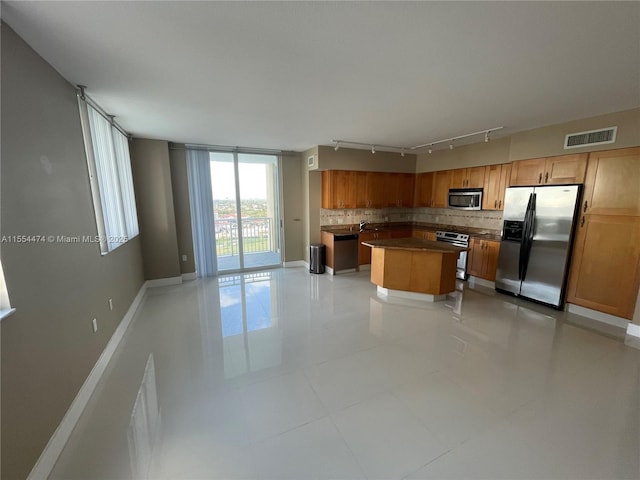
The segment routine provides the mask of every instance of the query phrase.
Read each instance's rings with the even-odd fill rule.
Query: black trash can
[[[321,274],[325,273],[325,262],[326,248],[324,244],[310,244],[310,273]]]

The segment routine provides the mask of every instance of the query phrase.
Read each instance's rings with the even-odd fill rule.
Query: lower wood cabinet
[[[360,232],[358,242],[358,265],[364,265],[371,264],[371,252],[372,248],[367,246],[362,245],[362,242],[365,241],[391,238],[391,233],[388,231],[379,231],[377,232],[369,231],[367,232]]]
[[[418,230],[413,230],[411,235],[413,238],[417,238],[425,240],[430,240],[435,241],[436,239],[436,234],[434,231]]]
[[[577,229],[567,297],[567,302],[628,319],[632,319],[640,283],[640,216],[596,215],[586,214],[582,216]]]
[[[472,237],[470,243],[470,250],[468,255],[467,268],[467,273],[471,275],[491,281],[495,281],[498,257],[500,246],[500,242],[480,239]]]

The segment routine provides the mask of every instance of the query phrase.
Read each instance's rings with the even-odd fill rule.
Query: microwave
[[[482,202],[483,188],[475,188],[473,189],[450,189],[448,193],[448,207],[450,208],[466,210],[481,210],[482,206]]]

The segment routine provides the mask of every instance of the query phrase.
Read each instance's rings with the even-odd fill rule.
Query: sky
[[[276,156],[254,155],[248,155],[238,154],[239,164],[240,188],[241,198],[260,199],[266,199],[266,188],[267,184],[266,179],[267,167],[264,161],[276,161]],[[233,153],[212,153],[209,154],[212,161],[211,165],[212,187],[213,198],[217,200],[222,199],[235,199],[235,185],[234,178],[233,157]]]

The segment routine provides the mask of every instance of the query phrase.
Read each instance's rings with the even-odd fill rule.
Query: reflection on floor
[[[281,265],[282,261],[279,252],[261,252],[259,253],[249,253],[244,255],[244,264],[245,268],[269,267],[270,266]],[[218,257],[218,270],[221,272],[240,269],[240,259],[239,255],[228,255],[224,256]]]
[[[390,302],[378,297],[365,272],[335,276],[310,274],[297,268],[198,280],[178,286],[151,289],[121,346],[55,467],[52,478],[68,479],[147,478],[283,479],[572,478],[639,478],[639,351],[625,346],[620,340],[573,324],[580,318],[464,284],[443,303],[430,304],[414,301]]]

